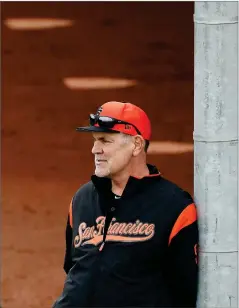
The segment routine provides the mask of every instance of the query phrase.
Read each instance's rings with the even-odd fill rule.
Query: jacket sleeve
[[[178,217],[171,232],[168,244],[169,246],[169,283],[171,287],[174,307],[196,307],[198,287],[198,232],[197,211],[194,203],[189,203],[183,210]]]
[[[66,273],[67,274],[73,265],[71,252],[72,248],[72,242],[73,238],[72,229],[72,201],[71,201],[68,214],[66,227],[65,234],[65,243],[66,247],[65,252],[64,265],[63,267]]]

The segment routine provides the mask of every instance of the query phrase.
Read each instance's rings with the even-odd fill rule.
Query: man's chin
[[[98,170],[96,167],[95,171],[95,175],[99,177],[109,177],[110,176],[110,172],[108,171],[102,170]]]

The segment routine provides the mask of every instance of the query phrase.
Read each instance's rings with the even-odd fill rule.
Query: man
[[[78,131],[92,132],[94,141],[92,152],[95,158],[95,174],[91,177],[91,181],[80,188],[73,197],[69,212],[66,233],[66,250],[64,268],[67,274],[66,280],[62,294],[54,304],[53,308],[94,307],[196,307],[198,274],[197,255],[198,234],[196,208],[190,195],[171,182],[162,177],[156,167],[146,163],[146,156],[151,134],[151,127],[149,119],[143,110],[133,104],[117,102],[108,102],[99,108],[96,114],[90,114],[90,127],[79,127]]]

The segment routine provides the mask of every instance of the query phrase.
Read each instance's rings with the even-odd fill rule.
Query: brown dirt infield
[[[68,3],[64,2],[20,3],[2,3],[2,19],[17,17],[53,17],[74,19],[77,23],[70,28],[36,31],[12,31],[2,24],[2,233],[2,252],[1,261],[2,303],[4,308],[41,308],[50,307],[61,291],[65,275],[62,269],[64,249],[64,231],[69,202],[73,194],[79,186],[88,181],[93,170],[90,135],[84,134],[77,134],[73,128],[85,123],[89,113],[95,110],[96,106],[108,100],[127,100],[144,108],[152,120],[153,140],[164,141],[192,142],[193,122],[193,3],[124,3]],[[193,153],[176,155],[149,155],[149,162],[157,165],[166,178],[171,179],[192,193],[193,189]],[[68,76],[107,76],[136,79],[139,83],[136,87],[114,90],[72,91],[63,86],[62,78]]]

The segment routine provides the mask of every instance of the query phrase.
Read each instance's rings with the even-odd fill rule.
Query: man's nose
[[[95,154],[93,155],[98,154],[102,154],[103,152],[102,146],[101,146],[99,142],[95,141],[92,149],[92,154]]]

